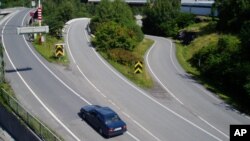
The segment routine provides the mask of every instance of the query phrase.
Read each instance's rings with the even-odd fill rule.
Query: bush
[[[97,49],[98,50],[103,51],[107,51],[108,49],[121,48],[125,49],[126,50],[132,50],[135,48],[136,44],[135,40],[136,40],[133,32],[127,28],[117,23],[110,21],[112,22],[107,22],[98,27],[98,29],[92,42],[93,44]]]
[[[165,36],[173,36],[177,34],[178,28],[178,27],[176,19],[178,16],[180,12],[179,13],[180,5],[180,1],[174,0],[157,0],[150,4],[149,4],[145,10],[145,17],[143,20],[143,29],[145,33],[156,35]]]
[[[193,14],[187,13],[180,13],[177,18],[176,21],[179,28],[183,28],[189,25],[194,23],[195,17]]]
[[[105,23],[111,21],[115,22],[123,26],[128,28],[129,30],[128,32],[132,35],[129,35],[133,38],[135,37],[136,41],[135,39],[136,42],[141,42],[144,37],[144,36],[140,28],[136,23],[131,9],[124,1],[118,0],[114,0],[114,2],[112,2],[108,0],[102,0],[96,9],[96,16],[91,20],[90,24],[90,28],[93,34],[95,34],[97,30],[98,26],[102,26],[104,22]]]
[[[144,59],[140,58],[139,58],[132,53],[132,52],[125,50],[121,48],[118,48],[114,49],[108,50],[108,57],[112,60],[124,65],[130,66],[134,64],[138,61],[142,61]]]

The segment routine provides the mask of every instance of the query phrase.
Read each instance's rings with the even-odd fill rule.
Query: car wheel
[[[85,121],[86,117],[86,116],[83,112],[82,115],[82,119],[84,119]]]
[[[103,135],[103,131],[100,127],[99,130],[100,135]]]

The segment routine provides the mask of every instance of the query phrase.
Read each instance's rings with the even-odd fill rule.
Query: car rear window
[[[111,124],[109,123],[115,122],[120,120],[119,116],[115,114],[110,114],[112,115],[107,115],[105,118],[105,123],[107,124]]]

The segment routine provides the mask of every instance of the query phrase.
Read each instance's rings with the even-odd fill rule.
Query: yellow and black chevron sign
[[[133,72],[137,74],[138,73],[142,73],[143,71],[142,72],[143,68],[143,65],[141,61],[139,61],[135,64],[134,68],[135,66],[135,71]]]
[[[64,56],[64,49],[63,44],[56,44],[55,47],[55,55],[56,57],[60,57]]]

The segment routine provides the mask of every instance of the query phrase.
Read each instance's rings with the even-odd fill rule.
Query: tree
[[[92,18],[90,26],[92,33],[94,33],[96,32],[96,28],[103,23],[110,21],[113,21],[122,25],[122,26],[126,26],[130,29],[137,35],[134,36],[137,36],[137,40],[140,41],[143,39],[143,34],[139,26],[137,25],[136,24],[134,19],[133,14],[129,6],[123,1],[119,0],[115,0],[112,2],[109,0],[101,0],[100,4],[97,6],[96,11],[96,15]]]
[[[99,42],[103,39],[103,44],[108,44],[110,43],[105,43],[110,41],[111,40],[106,40],[106,36],[109,36],[115,39],[117,39],[114,35],[119,35],[121,38],[127,36],[125,37],[129,39],[120,39],[115,41],[115,43],[110,46],[103,47],[106,48],[105,50],[119,47],[128,50],[130,50],[143,39],[144,36],[140,28],[136,23],[135,21],[131,10],[125,2],[120,0],[116,0],[112,2],[108,0],[102,0],[98,6],[97,7],[96,12],[96,16],[92,19],[90,24],[91,32],[97,36],[104,36],[97,30],[102,30],[111,32],[112,34],[108,35],[108,34],[104,37],[96,40]],[[111,24],[113,25],[109,27],[105,27],[107,22]],[[119,30],[113,29],[113,27],[115,27],[119,28]],[[131,45],[130,47],[126,45]],[[116,45],[117,47],[113,46]]]
[[[241,28],[244,22],[250,19],[250,1],[248,0],[217,0],[216,3],[216,5],[218,9],[219,14],[218,17],[219,17],[218,28],[223,31],[229,31],[238,32]]]
[[[179,13],[180,6],[180,2],[175,0],[155,0],[154,2],[148,5],[145,11],[145,16],[147,17],[143,19],[143,30],[147,33],[156,35],[171,36],[175,35],[178,29],[178,26],[176,21],[176,17],[178,17]]]
[[[128,28],[117,23],[112,21],[104,23],[103,22],[102,26],[99,26],[97,31],[96,32],[94,40],[93,38],[93,43],[97,50],[106,51],[110,49],[119,48],[121,48],[127,50],[132,50],[135,46],[136,44],[133,38],[132,39],[129,33],[129,29]]]

